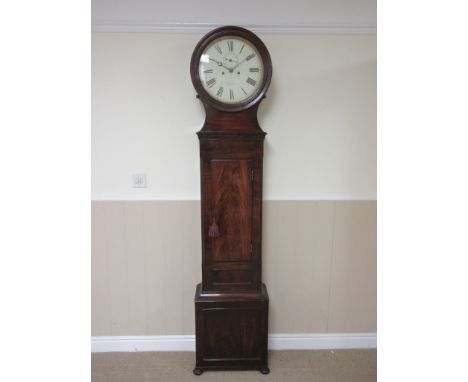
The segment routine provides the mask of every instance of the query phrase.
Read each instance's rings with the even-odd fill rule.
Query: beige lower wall
[[[267,285],[270,296],[270,333],[303,333],[376,332],[376,201],[264,201],[263,256],[263,280]],[[196,201],[92,201],[92,336],[194,334],[194,288],[201,278],[200,202]]]

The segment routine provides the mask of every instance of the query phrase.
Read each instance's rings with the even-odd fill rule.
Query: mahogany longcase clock
[[[227,26],[213,30],[201,39],[193,52],[190,69],[193,84],[206,112],[206,118],[203,128],[197,133],[200,146],[201,177],[202,283],[197,285],[195,299],[196,325],[196,366],[193,372],[198,375],[205,370],[238,370],[256,369],[265,374],[269,372],[267,360],[268,308],[269,300],[266,287],[261,278],[262,224],[262,188],[263,144],[266,133],[260,129],[257,119],[257,109],[271,81],[272,69],[270,56],[263,42],[254,33],[239,27]]]

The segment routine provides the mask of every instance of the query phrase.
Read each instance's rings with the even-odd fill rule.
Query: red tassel
[[[212,222],[212,223],[210,227],[209,226],[208,236],[214,238],[218,237],[219,235],[219,228],[217,224],[216,225],[216,220],[214,216]]]

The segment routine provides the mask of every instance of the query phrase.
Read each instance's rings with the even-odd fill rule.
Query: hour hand
[[[218,66],[224,67],[227,70],[232,73],[233,69],[227,67],[220,61],[218,61],[214,59],[210,58],[209,60],[211,60],[218,64]]]
[[[222,62],[216,60],[211,58],[208,59],[212,61],[213,61],[219,65],[217,66],[223,66]]]

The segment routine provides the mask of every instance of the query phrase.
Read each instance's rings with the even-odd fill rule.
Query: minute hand
[[[251,58],[251,56],[248,56],[245,58],[236,65],[234,66],[232,70],[234,70],[240,65],[247,60]]]

